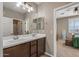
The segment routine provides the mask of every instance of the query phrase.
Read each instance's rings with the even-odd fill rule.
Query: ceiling
[[[24,13],[23,14],[27,12],[27,10],[25,10],[16,6],[16,3],[18,2],[4,2],[3,5],[4,8],[7,8],[20,13]],[[34,8],[34,4],[37,5],[43,4],[43,2],[28,2],[28,4],[32,5]]]
[[[7,8],[20,13],[26,13],[28,11],[26,10],[25,10],[16,6],[17,2],[4,2],[3,5],[4,8]],[[34,5],[32,3],[33,2],[27,4]],[[37,4],[39,3],[34,3]]]

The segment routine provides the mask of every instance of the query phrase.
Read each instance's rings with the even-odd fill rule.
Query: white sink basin
[[[24,43],[29,42],[33,40],[36,40],[43,37],[47,37],[46,36],[45,34],[37,34],[34,36],[31,35],[33,34],[30,34],[26,35],[21,35],[17,36],[20,38],[16,39],[13,39],[13,37],[8,39],[3,39],[3,48],[7,48],[13,46]]]

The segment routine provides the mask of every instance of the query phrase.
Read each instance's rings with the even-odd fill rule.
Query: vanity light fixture
[[[78,10],[79,11],[77,6],[76,8],[75,6],[74,10],[75,14],[78,14]]]
[[[34,10],[32,6],[30,9],[32,12]]]
[[[78,11],[78,7],[75,7],[74,11]]]
[[[29,12],[32,10],[28,9],[28,13]]]
[[[18,7],[20,7],[20,6],[22,3],[23,2],[19,2],[15,5]]]
[[[26,3],[28,2],[18,2],[16,5],[16,6],[28,11],[29,12],[34,11],[34,8],[30,5]]]

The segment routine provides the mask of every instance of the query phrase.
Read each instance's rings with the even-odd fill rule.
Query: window
[[[77,18],[73,18],[69,19],[69,32],[74,32],[72,33],[79,32],[79,17],[75,17]]]

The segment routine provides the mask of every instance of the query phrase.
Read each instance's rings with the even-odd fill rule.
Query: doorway
[[[14,19],[13,22],[13,34],[16,35],[21,35],[22,33],[22,22],[19,20]]]

